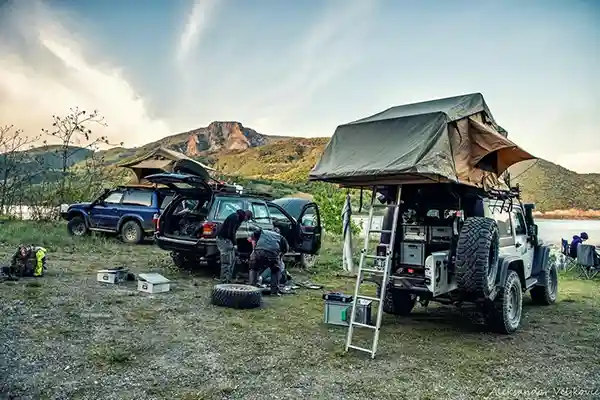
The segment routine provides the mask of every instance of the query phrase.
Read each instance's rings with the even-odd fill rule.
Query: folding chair
[[[600,273],[600,265],[597,265],[597,259],[596,250],[595,246],[591,245],[583,244],[579,244],[577,251],[577,265],[579,269],[579,273],[578,277],[583,277],[587,279],[591,279]]]
[[[569,251],[569,243],[566,239],[561,239],[561,252],[564,256],[562,268],[566,271],[570,271],[577,266],[577,260],[570,256]]]

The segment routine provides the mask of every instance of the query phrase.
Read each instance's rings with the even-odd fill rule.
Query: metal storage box
[[[352,304],[352,296],[343,295],[338,299],[333,296],[333,299],[327,299],[328,295],[324,295],[325,302],[324,321],[327,324],[343,326],[348,326],[351,318]],[[369,325],[371,324],[371,306],[372,302],[368,300],[359,299],[356,310],[355,319],[356,322]]]
[[[412,241],[426,241],[427,236],[426,235],[426,227],[418,225],[404,225],[403,228],[402,237],[405,242],[407,240]]]
[[[423,266],[425,261],[425,244],[423,243],[401,242],[400,264],[406,265]]]
[[[434,243],[450,243],[452,239],[452,227],[440,226],[431,226],[430,229],[430,241]]]

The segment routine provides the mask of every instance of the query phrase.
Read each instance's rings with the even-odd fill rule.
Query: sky
[[[31,137],[51,125],[53,115],[66,115],[72,107],[100,111],[108,127],[94,127],[96,133],[108,136],[111,142],[134,146],[206,125],[215,120],[234,120],[267,135],[331,136],[338,125],[371,115],[395,105],[476,92],[482,93],[497,122],[507,130],[511,139],[533,154],[579,172],[600,172],[600,131],[594,123],[600,112],[600,2],[589,0],[464,1],[420,0],[49,0],[0,0],[0,125],[14,125]]]

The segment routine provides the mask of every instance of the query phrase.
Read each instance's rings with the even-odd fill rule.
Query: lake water
[[[589,236],[589,240],[590,244],[600,244],[600,220],[564,220],[536,219],[538,227],[540,239],[547,243],[560,244],[561,237],[571,241],[572,235],[578,235],[582,232],[586,232]],[[353,220],[360,226],[366,226],[368,219],[366,216],[352,216]],[[382,217],[374,218],[372,229],[381,229]]]

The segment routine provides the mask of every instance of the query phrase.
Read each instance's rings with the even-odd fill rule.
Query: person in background
[[[574,235],[571,243],[569,247],[569,253],[570,257],[575,258],[577,258],[577,250],[578,246],[584,242],[589,239],[587,232],[583,232],[579,235]]]
[[[258,277],[266,268],[270,268],[271,272],[270,285],[270,293],[273,297],[279,295],[279,284],[283,268],[281,268],[283,255],[289,251],[289,245],[286,239],[280,233],[276,227],[275,230],[266,230],[260,229],[255,231],[249,239],[253,246],[254,250],[251,256],[250,265],[250,285],[256,286]]]
[[[5,267],[2,272],[10,277],[42,277],[46,268],[46,254],[47,250],[43,247],[35,246],[19,245],[11,260],[11,263],[9,267]]]
[[[252,219],[252,212],[248,210],[237,210],[237,211],[229,215],[220,226],[216,235],[216,243],[220,254],[221,270],[221,274],[220,278],[222,283],[231,283],[233,271],[235,264],[235,247],[237,231],[243,222]]]

